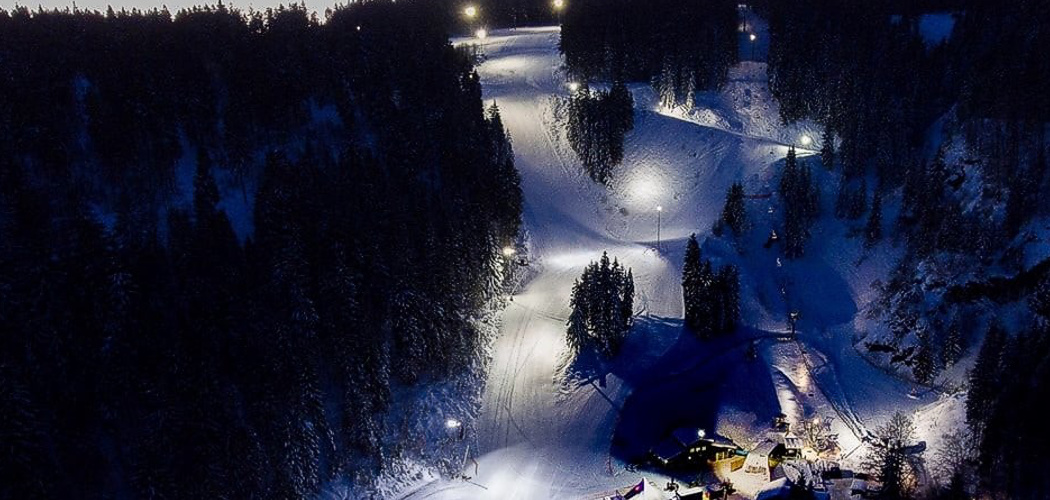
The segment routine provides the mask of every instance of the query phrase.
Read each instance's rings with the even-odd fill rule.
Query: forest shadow
[[[635,334],[649,334],[673,337],[673,344],[654,357],[633,363],[633,356],[620,355],[613,372],[632,387],[632,392],[624,402],[612,440],[611,454],[626,463],[643,464],[652,448],[679,427],[698,427],[716,433],[720,413],[731,409],[754,414],[759,421],[769,420],[781,411],[769,367],[760,359],[752,359],[746,355],[751,342],[775,341],[775,334],[742,327],[735,332],[708,340],[701,340],[683,326],[681,319],[646,318],[639,321]]]

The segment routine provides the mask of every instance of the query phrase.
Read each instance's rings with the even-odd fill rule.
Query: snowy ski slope
[[[497,102],[512,140],[526,200],[524,217],[534,277],[518,289],[503,316],[502,329],[494,345],[482,409],[463,471],[471,479],[439,480],[401,493],[403,499],[491,499],[587,498],[638,482],[642,472],[627,472],[615,449],[645,448],[647,433],[653,438],[689,418],[712,427],[726,411],[751,413],[760,427],[778,410],[793,419],[832,416],[847,465],[864,455],[862,438],[897,409],[912,411],[925,407],[932,419],[951,412],[952,402],[931,391],[915,397],[912,385],[887,374],[864,361],[853,348],[854,325],[873,278],[883,274],[893,255],[862,258],[860,245],[841,236],[846,229],[831,216],[818,221],[808,257],[797,262],[780,261],[777,251],[761,248],[778,211],[774,190],[787,145],[806,135],[819,140],[819,131],[808,125],[782,126],[766,86],[765,63],[746,60],[733,69],[725,90],[699,95],[696,110],[660,110],[649,86],[635,85],[635,130],[627,136],[625,163],[616,169],[610,189],[594,184],[583,172],[556,125],[555,98],[569,94],[558,51],[558,27],[496,31],[479,43],[486,58],[479,67],[486,103]],[[564,335],[571,286],[586,264],[605,252],[634,269],[638,323],[607,379],[608,385],[563,383],[565,346]],[[718,264],[733,262],[742,268],[743,329],[732,337],[703,344],[681,329],[680,267],[686,239],[692,233],[709,237],[711,225],[720,213],[726,190],[733,181],[744,181],[755,229],[741,238],[737,248],[723,240],[707,239],[702,250]],[[797,308],[803,311],[798,340],[784,340],[786,311]],[[748,365],[741,357],[750,339],[757,339],[761,359]],[[657,204],[662,206],[661,250],[656,249]],[[920,423],[920,431],[929,435],[947,430]],[[750,49],[742,35],[742,56],[750,56]],[[815,168],[817,182],[833,182]],[[761,20],[750,20],[764,40]],[[629,442],[612,443],[614,434]],[[816,152],[799,148],[800,157]],[[664,480],[646,472],[659,485]]]

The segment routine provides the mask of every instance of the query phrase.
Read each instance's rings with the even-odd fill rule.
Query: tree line
[[[567,344],[573,353],[584,351],[595,352],[605,357],[611,357],[619,352],[633,323],[634,283],[632,271],[620,265],[615,258],[610,264],[608,253],[604,252],[598,262],[591,262],[584,270],[581,276],[573,285],[570,303],[571,309],[567,331]]]
[[[947,489],[961,492],[965,495],[976,492],[998,498],[1044,498],[1050,495],[1050,481],[1044,472],[1050,463],[1041,446],[1050,442],[1050,431],[1043,421],[1041,408],[1050,395],[1050,318],[1050,279],[1044,279],[1030,299],[1031,322],[1014,335],[1008,334],[1002,326],[993,322],[989,327],[969,376],[969,391],[966,403],[966,421],[972,446],[954,470],[949,471],[951,479]]]
[[[365,497],[374,478],[400,458],[431,462],[440,456],[400,431],[400,411],[411,404],[403,389],[449,379],[477,367],[485,340],[475,320],[499,290],[506,268],[497,250],[517,238],[522,197],[511,148],[496,106],[483,107],[478,77],[468,56],[449,45],[444,14],[425,1],[359,3],[334,11],[323,25],[297,7],[248,14],[220,6],[179,12],[67,12],[18,10],[0,13],[0,131],[0,331],[0,431],[5,444],[0,451],[0,497],[313,498],[326,486],[340,482]],[[248,227],[235,227],[229,207],[240,197],[250,202]]]
[[[691,99],[694,92],[717,88],[724,82],[729,68],[737,61],[737,21],[736,3],[726,0],[702,2],[681,2],[673,0],[620,0],[613,2],[601,0],[578,0],[567,3],[563,14],[560,48],[570,75],[582,81],[596,80],[653,82],[655,87],[679,104]]]
[[[714,270],[709,259],[702,259],[700,248],[695,235],[691,235],[687,243],[683,267],[682,284],[686,326],[702,338],[709,338],[716,335],[734,332],[739,322],[741,313],[739,272],[734,265],[726,265]]]
[[[1050,205],[1034,194],[1045,191],[1048,181],[1045,124],[1049,117],[1046,94],[1039,91],[1050,67],[1041,55],[1050,49],[1049,17],[1043,2],[994,3],[966,0],[943,0],[908,4],[904,2],[845,3],[820,0],[795,0],[787,2],[760,2],[757,7],[770,23],[769,83],[784,121],[813,120],[823,126],[820,161],[838,180],[834,212],[869,249],[886,240],[903,246],[904,254],[886,280],[875,283],[881,297],[872,307],[872,316],[886,319],[893,362],[905,365],[918,382],[932,383],[943,369],[954,365],[984,332],[974,327],[995,315],[999,305],[964,303],[942,293],[962,279],[978,282],[990,276],[1025,273],[1024,248],[1038,233],[1032,222],[1048,213]],[[943,42],[926,41],[920,29],[923,13],[949,14],[954,24],[950,36]],[[883,215],[885,205],[901,208],[891,220]],[[801,226],[785,213],[785,229]]]
[[[591,179],[602,184],[607,184],[611,181],[612,168],[623,161],[625,135],[633,129],[633,99],[629,91],[622,81],[616,81],[608,91],[592,90],[584,83],[569,96],[567,112],[566,135],[570,146],[577,155]]]

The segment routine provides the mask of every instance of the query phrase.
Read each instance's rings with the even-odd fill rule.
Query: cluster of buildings
[[[822,460],[812,460],[815,453],[807,448],[803,439],[795,434],[781,416],[754,447],[746,450],[727,438],[701,428],[685,427],[676,429],[650,450],[650,465],[662,470],[673,476],[678,475],[710,473],[713,477],[704,484],[681,485],[673,482],[662,488],[645,479],[633,487],[606,498],[610,500],[689,499],[742,498],[759,500],[777,498],[786,494],[794,483],[811,487],[817,500],[855,500],[871,497],[876,490],[875,486],[866,475],[840,469],[836,463]]]

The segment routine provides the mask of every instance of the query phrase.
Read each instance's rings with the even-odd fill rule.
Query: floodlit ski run
[[[439,480],[406,491],[401,499],[585,499],[639,482],[642,472],[630,472],[609,451],[621,411],[635,387],[614,373],[606,384],[564,385],[565,329],[571,286],[585,265],[605,252],[634,270],[638,323],[617,363],[620,373],[632,373],[658,387],[664,365],[678,367],[664,376],[709,370],[726,353],[740,354],[754,338],[761,353],[756,380],[734,374],[710,380],[733,410],[748,412],[775,404],[794,421],[814,415],[833,418],[845,462],[856,461],[864,454],[863,437],[896,409],[911,410],[936,405],[936,395],[909,397],[913,387],[873,367],[858,356],[850,341],[859,298],[884,260],[854,269],[855,249],[815,244],[816,261],[792,268],[751,240],[742,256],[720,244],[704,244],[704,253],[741,266],[744,328],[738,338],[712,346],[702,359],[676,359],[672,348],[683,334],[680,273],[685,241],[691,233],[708,237],[730,183],[741,180],[751,193],[772,192],[786,148],[804,134],[818,138],[819,132],[806,124],[783,127],[765,83],[765,64],[751,61],[740,62],[723,91],[704,94],[693,111],[659,109],[648,85],[632,86],[636,108],[634,132],[628,133],[625,162],[614,170],[612,187],[599,186],[585,176],[558,127],[555,100],[570,93],[558,48],[558,27],[493,31],[483,40],[460,40],[456,43],[476,44],[485,57],[479,68],[486,105],[496,101],[513,143],[516,165],[522,175],[531,277],[516,291],[502,318],[502,328],[494,345],[480,419],[474,425],[470,455],[463,465],[467,479]],[[797,340],[785,340],[787,303],[813,310],[819,305],[833,312],[809,317]],[[759,216],[756,225],[771,225],[776,216],[775,201],[760,197],[748,211]],[[706,400],[681,393],[666,404],[708,404]],[[660,249],[656,244],[656,205],[663,206]],[[661,486],[665,480],[647,472]]]

